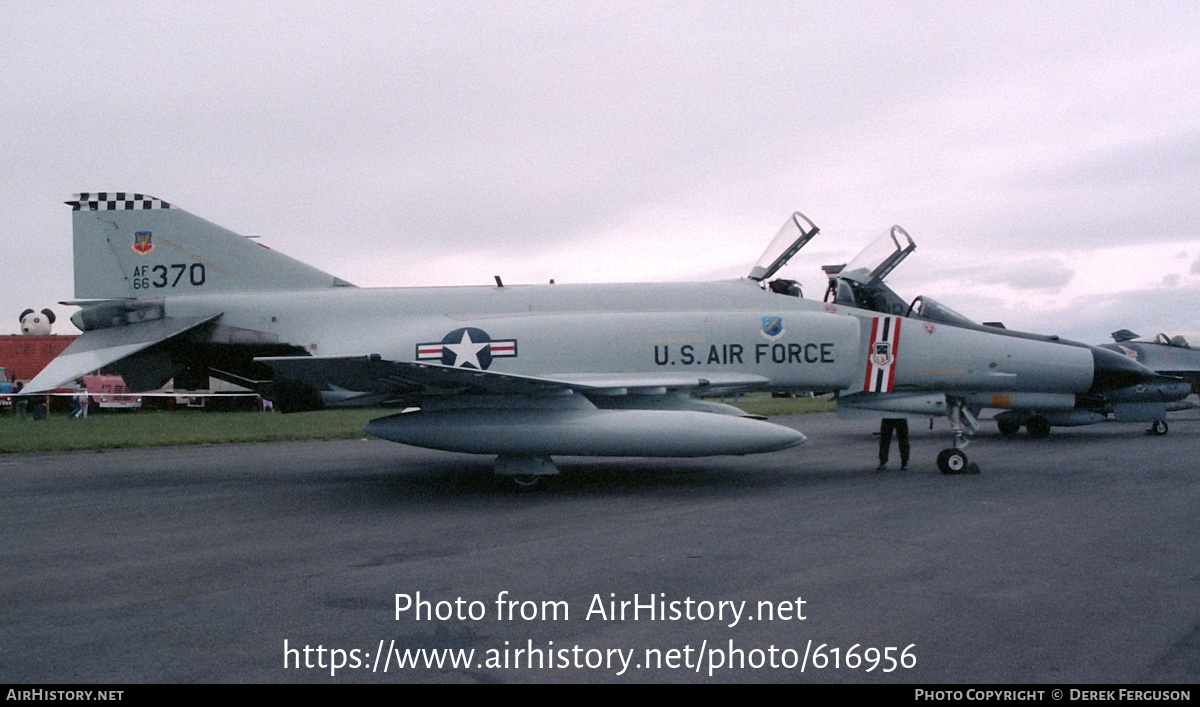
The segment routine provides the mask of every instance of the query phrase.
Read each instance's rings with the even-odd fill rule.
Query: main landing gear
[[[970,462],[963,449],[967,446],[966,431],[968,427],[972,434],[978,431],[979,427],[977,420],[964,406],[965,401],[961,398],[947,396],[948,413],[953,439],[953,447],[945,449],[938,455],[937,462],[938,469],[944,474],[976,474],[981,473],[978,464]]]
[[[1164,420],[1156,420],[1151,423],[1151,426],[1146,431],[1146,435],[1161,436],[1166,435],[1168,431],[1168,423]]]

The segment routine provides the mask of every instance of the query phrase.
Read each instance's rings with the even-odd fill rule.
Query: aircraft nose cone
[[[1179,379],[1165,383],[1160,386],[1160,395],[1163,400],[1170,402],[1180,401],[1185,399],[1192,393],[1192,386],[1190,381],[1183,379]]]
[[[1092,346],[1090,349],[1093,355],[1094,371],[1092,385],[1088,392],[1099,393],[1146,383],[1157,376],[1153,370],[1122,354],[1103,348]]]

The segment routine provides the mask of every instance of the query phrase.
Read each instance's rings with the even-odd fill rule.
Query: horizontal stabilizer
[[[61,387],[77,379],[215,319],[221,315],[214,315],[182,318],[167,318],[139,323],[87,331],[74,341],[21,391],[25,394],[45,393]]]

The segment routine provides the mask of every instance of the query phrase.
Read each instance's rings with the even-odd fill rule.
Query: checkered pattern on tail
[[[95,192],[91,193],[81,193],[76,196],[76,200],[65,202],[76,211],[83,210],[141,210],[168,209],[172,208],[169,203],[151,196],[142,194],[122,192]]]

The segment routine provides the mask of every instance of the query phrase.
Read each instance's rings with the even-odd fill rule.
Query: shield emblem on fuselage
[[[891,348],[891,344],[886,342],[875,342],[871,356],[871,360],[873,364],[883,367],[892,363],[893,359]]]
[[[762,323],[761,334],[770,340],[775,340],[782,336],[784,332],[783,328],[782,317],[774,316],[762,317]]]
[[[134,233],[134,241],[131,246],[134,252],[141,256],[147,255],[154,249],[154,245],[152,241],[152,233],[148,231],[143,231]]]

